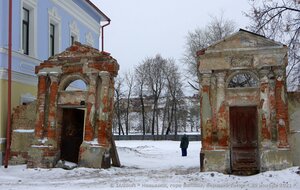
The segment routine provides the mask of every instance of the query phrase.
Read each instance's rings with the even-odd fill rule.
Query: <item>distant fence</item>
[[[114,135],[114,139],[117,140],[167,140],[180,141],[183,135]],[[187,135],[189,139],[189,141],[200,141],[201,139],[201,135]]]

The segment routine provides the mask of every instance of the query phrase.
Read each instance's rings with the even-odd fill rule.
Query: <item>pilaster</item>
[[[217,118],[217,126],[218,146],[220,147],[227,148],[228,146],[228,138],[229,130],[227,126],[227,121],[226,119],[227,115],[227,111],[225,103],[225,80],[226,72],[218,72],[220,73],[216,73],[217,79],[217,98],[216,102]]]
[[[276,112],[276,122],[278,134],[278,147],[281,148],[285,148],[289,147],[287,133],[288,135],[288,111],[286,94],[285,83],[285,78],[284,74],[285,74],[284,70],[281,68],[276,68],[274,72],[275,72],[276,77],[275,88],[275,92]]]
[[[201,83],[202,85],[200,97],[200,105],[201,123],[202,146],[202,150],[211,150],[212,148],[212,118],[213,114],[212,113],[212,105],[210,99],[211,73],[203,73],[205,74],[201,74]]]
[[[99,111],[98,122],[98,142],[99,142],[101,146],[108,147],[109,145],[108,138],[107,140],[108,130],[108,123],[109,119],[110,103],[109,93],[110,83],[110,73],[106,71],[102,71],[98,73],[101,78],[102,83],[101,86],[101,90]]]
[[[259,119],[261,124],[261,128],[260,133],[261,131],[261,137],[262,141],[269,141],[271,140],[271,136],[270,123],[271,123],[270,118],[271,113],[270,106],[270,101],[269,96],[270,98],[270,92],[269,83],[268,74],[270,71],[270,69],[268,68],[263,68],[259,71],[260,85],[260,110]]]
[[[39,139],[43,138],[44,129],[45,127],[45,102],[47,90],[47,76],[45,75],[39,75],[38,78],[38,85],[37,104],[37,116],[35,124],[35,137]]]

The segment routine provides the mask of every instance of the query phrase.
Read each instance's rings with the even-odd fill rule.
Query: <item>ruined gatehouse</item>
[[[206,48],[197,52],[199,63],[199,70],[201,77],[201,124],[202,134],[201,167],[202,171],[218,171],[226,173],[254,173],[262,171],[282,169],[292,165],[290,146],[288,140],[289,129],[288,108],[286,88],[286,77],[285,69],[288,63],[287,50],[287,46],[264,37],[241,29],[236,33]]]
[[[27,162],[27,167],[40,167],[45,168],[54,167],[59,160],[64,160],[77,163],[81,166],[94,168],[109,167],[112,142],[112,115],[114,91],[114,77],[118,74],[119,66],[116,60],[112,58],[109,54],[76,42],[63,52],[52,57],[37,66],[35,71],[38,77],[38,89],[37,100],[35,104],[36,112],[34,126],[26,126],[25,130],[15,128],[12,133],[12,142],[11,163],[18,163]]]

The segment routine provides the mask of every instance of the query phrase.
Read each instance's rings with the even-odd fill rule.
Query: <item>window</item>
[[[75,41],[79,41],[79,38],[80,34],[79,29],[76,22],[74,21],[73,21],[69,24],[70,32],[70,45],[72,45]]]
[[[258,87],[258,80],[254,78],[253,77],[250,73],[239,73],[235,75],[230,79],[230,80],[228,84],[228,88],[237,88],[254,87]]]
[[[23,8],[23,16],[22,33],[22,46],[24,53],[24,54],[29,55],[29,10],[25,8]]]
[[[50,56],[53,56],[55,53],[55,26],[54,24],[50,24],[50,37],[49,35],[50,39],[49,41],[50,45]]]
[[[36,46],[37,40],[37,21],[36,17],[37,11],[37,1],[35,0],[21,0],[20,15],[20,26],[21,30],[20,35],[20,42],[21,42],[19,47],[20,51],[26,55],[32,56],[33,57],[37,56],[37,44]]]
[[[71,45],[73,45],[75,41],[75,37],[73,36],[71,36]]]
[[[61,42],[61,37],[60,33],[61,27],[61,19],[58,15],[57,10],[54,8],[48,10],[49,20],[49,34],[49,56],[52,56],[60,52]]]

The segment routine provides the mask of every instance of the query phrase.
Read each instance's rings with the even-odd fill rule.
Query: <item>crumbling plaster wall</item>
[[[257,106],[258,144],[259,153],[260,171],[285,168],[291,166],[291,156],[287,139],[289,128],[285,82],[285,67],[287,64],[287,47],[250,32],[240,31],[232,36],[219,42],[203,50],[198,51],[197,55],[199,59],[199,70],[201,77],[201,90],[200,94],[202,143],[201,153],[205,154],[203,171],[215,171],[226,172],[230,171],[230,135],[229,112],[230,106]],[[252,88],[238,88],[234,89],[228,88],[227,84],[231,77],[240,72],[246,72],[252,75],[258,82],[259,86]]]
[[[14,126],[17,129],[13,131],[12,152],[11,163],[27,163],[27,167],[37,167],[50,168],[55,166],[61,156],[63,113],[63,108],[80,109],[85,111],[83,130],[83,141],[79,148],[78,164],[83,167],[100,168],[105,168],[110,167],[110,154],[112,135],[112,124],[114,89],[114,77],[117,75],[119,68],[117,61],[106,52],[100,52],[96,49],[78,42],[75,42],[72,46],[68,48],[63,52],[53,56],[36,67],[36,73],[38,76],[38,90],[36,103],[30,107],[20,107],[15,110]],[[79,89],[76,91],[67,91],[66,89],[74,80],[82,80],[86,85],[86,89]],[[25,126],[25,121],[28,126],[28,130]]]
[[[290,139],[289,137],[291,148],[293,155],[292,160],[293,158],[293,165],[298,166],[300,166],[300,92],[289,92],[288,95],[289,116],[290,122]]]
[[[34,127],[36,115],[36,102],[33,102],[27,105],[21,105],[15,108],[14,107],[12,118],[12,124],[11,143],[10,164],[24,164],[27,162],[28,156],[28,152],[32,142],[32,140],[34,137]]]

